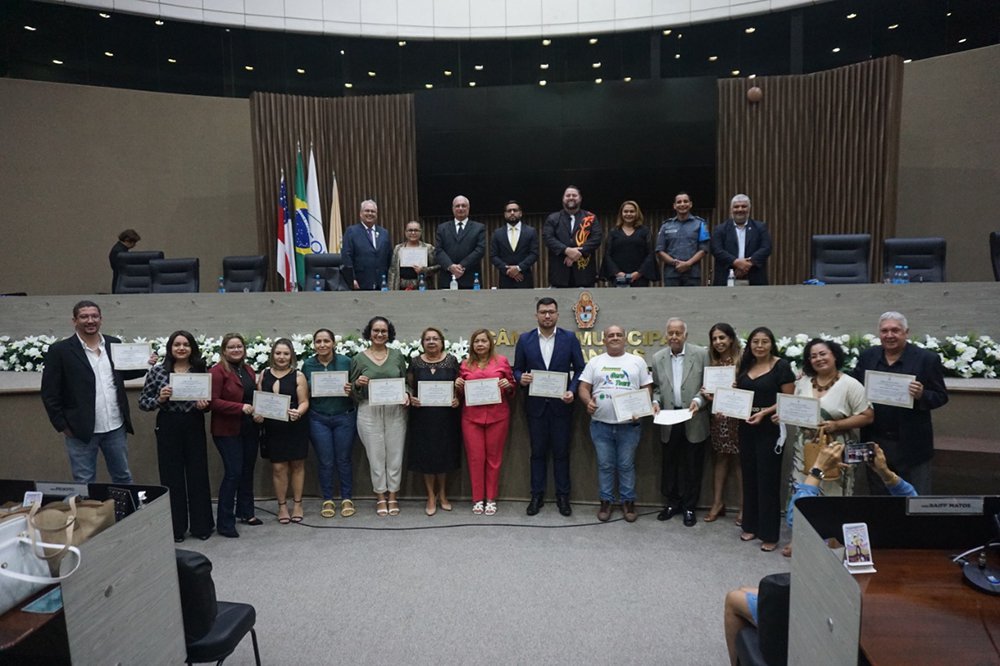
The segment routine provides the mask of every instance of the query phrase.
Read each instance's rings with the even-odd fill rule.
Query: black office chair
[[[993,272],[996,281],[1000,281],[1000,231],[993,231],[990,235],[990,248]]]
[[[150,261],[155,260],[162,260],[164,256],[163,251],[131,251],[118,254],[116,260],[118,271],[114,293],[121,294],[151,293]]]
[[[265,289],[267,266],[267,261],[264,255],[254,256],[231,256],[223,258],[223,275],[224,287],[227,292],[261,292]]]
[[[871,243],[871,234],[844,234],[842,235],[816,235],[812,236],[811,253],[812,277],[828,284],[864,284],[870,282],[869,252]]]
[[[180,258],[178,259],[158,259],[150,262],[151,293],[195,293],[199,291],[199,258]]]
[[[193,551],[177,549],[176,556],[187,657],[186,664],[212,662],[221,663],[232,653],[247,634],[251,634],[256,664],[260,666],[260,657],[255,628],[256,612],[252,605],[240,603],[217,601],[214,583],[211,575],[212,564],[204,555]]]
[[[933,237],[925,238],[890,238],[884,240],[883,266],[884,274],[888,275],[893,268],[898,265],[906,266],[910,282],[945,282],[946,248],[945,238]]]
[[[318,283],[320,291],[350,291],[353,280],[352,270],[344,267],[341,254],[336,253],[305,254],[305,268],[304,291],[315,291]]]
[[[744,627],[738,634],[736,643],[737,663],[741,666],[783,666],[788,660],[790,589],[790,574],[785,573],[767,575],[759,582],[758,597],[758,627]]]

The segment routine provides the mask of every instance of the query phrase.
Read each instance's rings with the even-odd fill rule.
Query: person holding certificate
[[[777,356],[777,349],[773,333],[767,327],[757,327],[748,337],[737,375],[736,388],[754,392],[751,416],[747,421],[740,423],[740,452],[743,477],[743,515],[741,540],[749,542],[759,538],[762,542],[761,551],[771,552],[776,549],[780,531],[780,494],[782,450],[778,445],[780,433],[779,426],[771,421],[771,414],[776,412],[777,393],[792,394],[795,378],[788,361]]]
[[[422,241],[422,225],[419,221],[411,220],[405,225],[405,241],[395,246],[393,252],[389,272],[389,290],[417,290],[420,285],[420,276],[424,275],[424,287],[433,288],[433,279],[440,267],[436,262],[435,246]]]
[[[354,403],[350,398],[351,386],[347,378],[350,367],[350,358],[335,353],[335,336],[331,330],[322,327],[313,334],[313,347],[316,353],[304,361],[302,372],[310,386],[309,425],[310,438],[317,456],[318,478],[323,498],[321,514],[324,518],[333,518],[336,514],[336,504],[334,500],[334,474],[335,468],[339,478],[341,502],[341,514],[348,518],[355,513],[352,497],[352,462],[351,457],[356,431],[356,412]]]
[[[369,348],[353,357],[349,377],[352,384],[352,393],[358,405],[358,431],[369,461],[373,489],[376,494],[376,515],[381,517],[398,515],[400,511],[397,496],[400,487],[407,425],[406,407],[410,401],[405,389],[407,362],[400,350],[390,348],[386,345],[396,339],[395,326],[385,317],[376,316],[369,321],[361,335],[371,343]],[[398,383],[404,384],[401,391]]]
[[[479,328],[471,334],[469,356],[461,365],[455,389],[465,394],[461,424],[472,487],[473,513],[491,515],[496,513],[500,469],[510,421],[510,398],[515,390],[513,373],[506,357],[496,354],[493,340],[488,330]]]
[[[420,334],[423,353],[410,359],[407,377],[411,397],[407,432],[408,469],[422,474],[427,493],[425,512],[430,517],[436,513],[438,505],[445,511],[453,510],[446,491],[447,473],[460,469],[462,442],[460,403],[455,396],[454,382],[459,376],[459,362],[454,356],[444,352],[444,336],[439,329],[430,326]]]
[[[580,399],[591,416],[590,433],[597,456],[600,503],[597,516],[602,523],[609,520],[616,502],[614,493],[616,479],[623,513],[627,522],[633,522],[638,518],[635,506],[635,454],[642,432],[641,422],[635,413],[631,416],[619,414],[614,404],[616,395],[646,391],[645,401],[649,407],[649,390],[654,381],[643,358],[625,351],[626,339],[623,327],[612,325],[604,330],[605,352],[590,360],[581,375],[578,390]]]
[[[289,397],[286,420],[271,418],[266,419],[258,412],[253,419],[258,423],[265,423],[263,439],[272,465],[272,479],[278,505],[278,523],[302,522],[304,515],[302,503],[304,480],[304,463],[308,453],[309,430],[305,417],[310,408],[308,384],[304,374],[296,369],[295,351],[292,342],[286,338],[280,338],[273,343],[269,359],[269,367],[264,370],[258,379],[258,391],[278,394]],[[293,507],[290,515],[287,506],[287,492],[290,484],[292,489]]]
[[[724,495],[726,480],[730,470],[735,475],[741,506],[736,519],[736,526],[742,526],[742,476],[739,460],[739,420],[722,414],[712,414],[710,422],[710,434],[714,459],[713,468],[713,505],[703,521],[713,522],[726,514]],[[713,326],[709,331],[710,344],[708,350],[710,368],[732,368],[734,380],[742,351],[741,345],[733,327],[729,323],[720,322]],[[703,389],[702,394],[711,402],[715,390]]]
[[[205,396],[195,400],[174,399],[173,374],[200,373],[210,380],[197,342],[191,333],[181,330],[173,333],[169,336],[163,361],[149,370],[139,398],[139,407],[144,411],[158,410],[155,430],[160,483],[169,489],[174,538],[177,543],[183,542],[189,526],[192,534],[204,541],[210,537],[215,526],[213,518],[208,470],[204,412],[208,410],[211,396],[210,381],[205,382]]]

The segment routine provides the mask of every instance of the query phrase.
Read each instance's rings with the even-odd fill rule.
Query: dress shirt
[[[538,333],[538,337],[540,350],[546,369],[549,367],[554,349],[555,337],[555,328],[550,336],[545,336],[539,328]]]
[[[456,228],[456,232],[459,236],[463,233],[465,225],[468,223],[468,219],[463,220],[459,221],[460,220],[455,219]]]
[[[120,427],[124,422],[117,402],[117,390],[115,385],[112,367],[106,350],[104,337],[100,335],[100,339],[96,348],[90,348],[78,334],[78,339],[84,350],[95,376],[95,434],[110,432]]]
[[[743,225],[736,224],[735,228],[737,236],[739,252],[738,253],[738,258],[746,258],[746,254],[745,250],[746,244],[746,235],[747,227],[746,223]]]
[[[671,355],[672,363],[672,377],[673,399],[675,408],[682,408],[681,386],[683,379],[683,375],[684,351],[680,353]]]
[[[373,247],[377,247],[377,232],[374,231],[374,225],[370,227],[362,223],[365,227],[366,232],[369,240]]]

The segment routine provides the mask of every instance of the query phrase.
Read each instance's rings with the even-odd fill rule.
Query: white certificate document
[[[290,396],[271,392],[270,391],[254,391],[253,398],[254,415],[259,415],[266,419],[282,421],[289,421],[288,411],[290,408]]]
[[[420,402],[420,407],[451,407],[454,396],[454,381],[417,381],[417,396]]]
[[[501,403],[501,396],[498,377],[489,379],[471,380],[467,380],[464,385],[465,403],[470,406],[497,404]]]
[[[865,382],[866,396],[870,402],[886,405],[913,408],[913,398],[909,392],[909,384],[917,379],[914,375],[881,372],[868,370],[865,374]]]
[[[809,428],[817,428],[821,420],[819,400],[815,398],[804,396],[798,396],[780,393],[777,396],[777,413],[779,422],[792,425]]]
[[[407,247],[405,246],[399,249],[399,265],[403,267],[412,267],[416,266],[427,267],[427,249],[423,247]]]
[[[654,417],[654,423],[661,425],[674,425],[685,422],[693,417],[693,413],[687,408],[682,409],[660,410]]]
[[[149,366],[149,358],[152,352],[150,343],[111,343],[111,354],[115,370],[148,370]]]
[[[708,366],[704,367],[703,383],[706,393],[714,394],[718,388],[732,388],[735,381],[735,366]]]
[[[712,414],[719,414],[743,420],[749,419],[751,415],[754,395],[753,391],[719,387],[716,391],[713,402]]]
[[[170,373],[169,384],[172,388],[172,394],[169,401],[194,401],[211,399],[211,375],[207,373]]]
[[[405,403],[406,387],[404,378],[391,378],[387,379],[374,379],[369,381],[368,387],[369,401],[371,405],[400,405]]]
[[[348,371],[320,371],[322,372],[312,372],[309,383],[312,397],[343,397],[347,396],[345,386],[348,382]]]
[[[653,415],[650,393],[647,389],[641,389],[630,391],[612,393],[612,402],[615,412],[618,423],[631,421],[635,417],[641,417]]]
[[[554,372],[539,370],[531,370],[532,381],[529,385],[528,395],[533,397],[562,398],[567,390],[568,382],[568,374],[564,372]]]

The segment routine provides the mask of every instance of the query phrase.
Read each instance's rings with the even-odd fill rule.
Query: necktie
[[[372,245],[377,248],[376,237],[374,227],[368,228],[368,232]]]
[[[509,239],[510,245],[512,250],[516,250],[519,235],[517,226],[511,225],[509,228]]]
[[[457,234],[460,236],[463,233],[464,229],[464,221],[460,221],[459,223],[458,221],[458,230]]]

